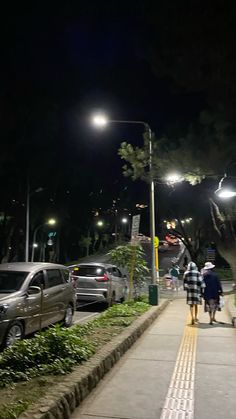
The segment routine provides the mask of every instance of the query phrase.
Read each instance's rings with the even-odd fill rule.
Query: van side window
[[[65,282],[68,282],[66,283],[70,282],[70,274],[68,270],[64,269],[62,270],[61,271],[61,272]]]
[[[59,285],[64,283],[63,278],[61,274],[60,270],[56,269],[52,269],[50,270],[45,270],[47,271],[48,285],[49,288]]]
[[[45,283],[43,271],[39,271],[41,272],[37,272],[32,279],[30,283],[30,286],[36,286],[41,287],[41,284],[44,290],[45,286]]]
[[[112,270],[113,275],[117,277],[121,276],[119,274],[119,270],[115,267],[113,267]]]

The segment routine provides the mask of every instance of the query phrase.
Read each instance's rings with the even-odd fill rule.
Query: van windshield
[[[0,293],[12,293],[16,291],[20,290],[24,281],[28,274],[28,272],[6,271],[0,271]]]

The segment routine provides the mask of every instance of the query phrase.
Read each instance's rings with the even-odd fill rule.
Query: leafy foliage
[[[29,407],[29,403],[26,401],[19,400],[19,401],[11,403],[7,405],[3,405],[1,409],[0,414],[1,419],[14,419],[16,418]]]
[[[58,325],[38,334],[33,338],[20,341],[16,343],[12,346],[4,350],[0,357],[0,387],[4,387],[18,381],[27,381],[33,378],[49,374],[63,375],[71,371],[74,366],[87,360],[95,353],[97,345],[96,341],[92,343],[85,337],[92,336],[95,332],[106,328],[111,330],[111,337],[113,336],[112,327],[126,327],[130,325],[135,318],[145,312],[150,307],[147,303],[141,302],[131,302],[128,304],[115,305],[107,310],[96,319],[84,325],[77,325],[70,329],[62,328]],[[17,405],[14,409],[18,409]]]
[[[57,325],[39,334],[33,339],[23,340],[18,342],[14,345],[4,350],[0,358],[0,381],[2,386],[13,381],[26,380],[44,374],[64,374],[72,370],[73,365],[88,359],[94,352],[94,346],[83,339],[80,335],[80,328],[73,328],[69,329],[61,328]],[[82,335],[85,333],[82,328]]]
[[[144,253],[140,245],[135,246],[130,244],[127,245],[119,246],[112,250],[108,254],[112,262],[117,265],[126,269],[129,275],[130,283],[130,295],[132,290],[132,284],[134,284],[134,294],[136,299],[140,295],[141,289],[145,281],[145,277],[146,277],[149,271],[147,264],[144,258]]]

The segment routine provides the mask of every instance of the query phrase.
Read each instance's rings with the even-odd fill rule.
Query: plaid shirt
[[[188,266],[188,270],[186,271],[185,271],[183,279],[184,283],[184,288],[187,292],[187,304],[191,305],[194,304],[201,304],[201,295],[202,295],[204,291],[205,285],[203,278],[197,268],[195,264],[191,262]]]

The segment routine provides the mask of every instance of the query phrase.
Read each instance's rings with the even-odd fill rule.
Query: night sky
[[[188,125],[210,103],[207,88],[188,89],[180,83],[166,70],[158,66],[151,54],[155,47],[165,51],[165,42],[168,47],[161,21],[169,18],[168,9],[170,10],[170,23],[174,16],[176,27],[183,36],[184,19],[188,20],[188,28],[201,26],[201,18],[205,26],[206,15],[209,11],[208,2],[181,1],[175,7],[172,2],[156,2],[155,6],[146,6],[140,1],[123,5],[115,2],[90,2],[86,5],[68,1],[61,5],[57,2],[32,2],[31,6],[18,5],[1,12],[1,90],[0,107],[2,152],[0,157],[1,167],[2,210],[13,211],[10,202],[12,198],[19,200],[20,206],[24,202],[27,174],[29,178],[32,192],[41,185],[46,191],[33,199],[32,223],[36,225],[47,214],[65,212],[67,218],[82,220],[87,209],[95,205],[89,198],[100,197],[96,203],[105,207],[111,205],[112,199],[120,196],[131,208],[136,201],[148,201],[148,191],[146,185],[140,182],[134,183],[122,176],[122,163],[116,153],[122,140],[126,140],[136,145],[142,144],[142,131],[139,127],[112,125],[105,131],[96,131],[89,124],[89,117],[94,110],[105,110],[112,119],[135,119],[147,121],[158,137],[176,123]],[[210,26],[221,13],[220,2],[216,1],[212,21],[209,17]],[[191,40],[196,34],[187,32],[185,38]]]

